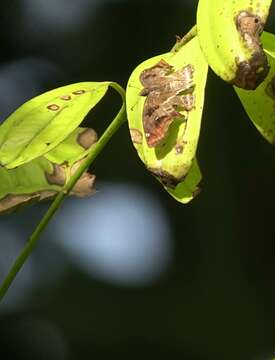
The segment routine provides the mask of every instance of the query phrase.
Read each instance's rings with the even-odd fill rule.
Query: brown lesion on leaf
[[[78,90],[77,90],[72,93],[75,95],[80,95],[85,93],[86,91],[82,89]]]
[[[163,185],[173,189],[182,181],[184,180],[184,177],[180,179],[179,179],[172,175],[168,172],[161,169],[155,168],[149,168],[151,167],[147,168],[149,172],[160,180]]]
[[[248,11],[241,11],[237,16],[235,21],[237,29],[244,42],[245,46],[253,51],[252,56],[247,60],[242,60],[238,58],[235,59],[237,67],[236,75],[232,82],[235,86],[249,90],[254,90],[264,80],[267,75],[269,71],[269,67],[267,58],[263,50],[259,37],[263,30],[264,25],[260,17]]]
[[[62,100],[67,101],[71,100],[71,96],[69,95],[64,95],[59,98]]]
[[[9,194],[4,197],[0,200],[0,214],[10,213],[28,205],[31,205],[40,201],[47,200],[54,197],[58,194],[59,190],[53,190],[49,188],[44,190],[38,191],[28,194]],[[79,197],[85,197],[93,195],[96,191],[94,185],[96,176],[87,171],[84,172],[71,191],[70,194]],[[45,173],[46,178],[50,186],[51,185],[55,185],[60,186],[60,191],[65,184],[67,176],[74,174],[79,167],[83,160],[80,160],[71,167],[69,173],[66,175],[65,166],[61,166],[53,163],[53,173]]]
[[[142,132],[137,129],[135,129],[131,128],[130,130],[130,134],[132,142],[136,144],[141,144],[143,139],[143,137]]]
[[[94,182],[95,184],[96,175],[92,174],[87,171],[85,171],[75,185],[71,191],[71,195],[74,195],[80,197],[84,197],[89,196],[95,193]],[[53,163],[53,171],[51,174],[47,173],[45,174],[48,182],[51,185],[56,185],[62,187],[65,185],[67,178],[65,166],[61,166]],[[85,159],[81,159],[72,165],[69,171],[71,177],[74,174]]]
[[[185,140],[181,139],[179,139],[176,144],[175,147],[176,154],[179,155],[183,153],[184,148],[186,144],[187,144],[189,143]]]
[[[71,194],[76,196],[79,197],[85,197],[93,195],[96,191],[94,185],[96,178],[96,176],[87,171],[82,174],[80,178],[75,185],[71,192]],[[71,167],[71,171],[70,172],[72,176],[75,172],[76,172],[79,167],[85,160],[86,159],[82,159],[78,161]]]
[[[187,143],[187,141],[181,141],[177,143],[175,147],[175,151],[177,155],[182,154],[185,146]]]
[[[90,128],[86,128],[85,130],[78,135],[77,140],[78,144],[84,148],[85,149],[89,149],[97,140],[98,139],[97,134],[94,130]]]
[[[35,202],[39,200],[40,195],[37,193],[33,194],[29,194],[15,195],[10,194],[6,196],[0,200],[0,213],[3,214],[7,213],[7,214],[15,210],[28,204],[34,203]]]
[[[64,186],[66,182],[66,174],[65,170],[62,166],[55,164],[53,164],[53,169],[52,173],[45,172],[45,176],[47,180],[47,182],[51,185],[55,185]]]
[[[183,151],[183,146],[181,145],[176,145],[175,149],[176,153],[177,154],[181,154]]]
[[[56,104],[51,104],[47,106],[47,110],[48,109],[52,111],[58,111],[60,108],[60,106]]]
[[[8,214],[14,211],[36,203],[39,201],[47,200],[55,196],[56,196],[57,192],[56,191],[48,190],[43,190],[43,191],[31,193],[32,194],[9,194],[0,200],[0,214]]]
[[[77,182],[72,190],[72,195],[74,195],[78,197],[87,197],[93,195],[96,191],[94,185],[96,178],[96,176],[95,175],[88,172],[85,172],[80,178]]]

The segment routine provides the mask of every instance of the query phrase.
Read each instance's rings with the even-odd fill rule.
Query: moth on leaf
[[[189,202],[198,192],[198,186],[201,176],[195,157],[199,135],[204,98],[204,91],[206,82],[208,67],[200,48],[196,36],[177,52],[171,52],[157,56],[145,61],[136,68],[131,75],[127,86],[126,97],[127,112],[131,138],[139,156],[149,171],[163,184],[167,191],[179,201],[183,203]],[[190,171],[191,176],[187,178]]]
[[[195,101],[193,93],[194,89],[193,78],[193,67],[189,64],[181,69],[174,71],[172,66],[162,59],[157,64],[150,68],[143,70],[140,76],[140,81],[144,88],[139,95],[146,96],[142,118],[143,122],[143,126],[147,143],[149,147],[154,147],[160,144],[166,138],[170,124],[178,117],[185,121],[185,115],[182,114],[183,111],[191,111],[194,106]]]

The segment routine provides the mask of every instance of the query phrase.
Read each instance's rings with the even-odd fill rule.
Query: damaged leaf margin
[[[7,169],[0,166],[0,213],[7,213],[27,204],[31,204],[36,202],[54,197],[58,192],[62,191],[62,189],[84,160],[86,151],[94,145],[97,139],[95,131],[89,128],[77,128],[69,137],[62,142],[53,150],[44,156],[39,157],[14,169]],[[95,191],[94,186],[95,176],[86,171],[84,172],[71,191],[71,195],[75,195],[81,197],[91,196]],[[80,160],[72,161],[77,158],[83,158]]]

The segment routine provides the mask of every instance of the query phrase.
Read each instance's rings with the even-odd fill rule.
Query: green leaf
[[[198,4],[197,15],[197,32],[201,47],[209,65],[215,73],[225,81],[242,88],[247,89],[255,89],[264,79],[268,72],[268,65],[266,56],[260,44],[259,37],[263,29],[267,19],[272,0],[200,0]]]
[[[185,203],[192,199],[196,186],[199,181],[201,176],[197,164],[193,167],[199,137],[204,98],[204,92],[207,76],[208,66],[200,49],[197,36],[185,45],[176,53],[172,52],[160,55],[145,61],[134,70],[127,85],[126,98],[127,111],[129,126],[133,143],[137,151],[139,156],[145,165],[163,184],[167,191],[179,201]],[[146,140],[145,132],[143,126],[143,114],[146,97],[141,94],[143,87],[140,80],[141,72],[154,66],[161,60],[163,60],[173,67],[173,72],[182,69],[186,66],[191,65],[194,71],[192,76],[195,104],[191,111],[183,111],[184,121],[181,119],[174,119],[168,130],[168,135],[164,142],[154,147],[149,147]],[[174,179],[177,184],[175,188],[165,185],[170,178]],[[193,169],[189,178],[188,179],[190,169]],[[191,185],[189,190],[189,180]]]
[[[48,152],[54,148],[71,134],[76,129],[87,114],[102,98],[105,94],[110,84],[109,82],[83,82],[62,87],[52,90],[32,99],[24,104],[13,113],[0,127],[0,164],[6,168],[11,169],[28,162]]]
[[[267,141],[275,145],[275,120],[274,116],[275,102],[275,58],[269,55],[267,51],[267,55],[270,67],[270,70],[268,75],[261,85],[260,84],[256,90],[252,91],[247,91],[234,87],[246,112],[258,130]],[[266,46],[265,39],[264,41],[264,46]]]
[[[275,58],[275,35],[265,31],[265,32],[262,33],[261,38],[263,44],[264,50],[264,51],[272,57]]]

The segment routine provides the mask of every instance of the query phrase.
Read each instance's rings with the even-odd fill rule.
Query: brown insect
[[[181,111],[191,111],[194,107],[194,97],[193,93],[194,89],[193,78],[193,74],[194,70],[192,65],[188,65],[177,71],[173,71],[173,66],[169,65],[166,61],[160,60],[156,65],[143,71],[140,76],[140,81],[144,87],[140,94],[142,96],[146,96],[143,112],[143,125],[146,139],[149,147],[154,147],[160,144],[166,138],[168,131],[170,125],[175,118],[187,119],[181,113]]]

